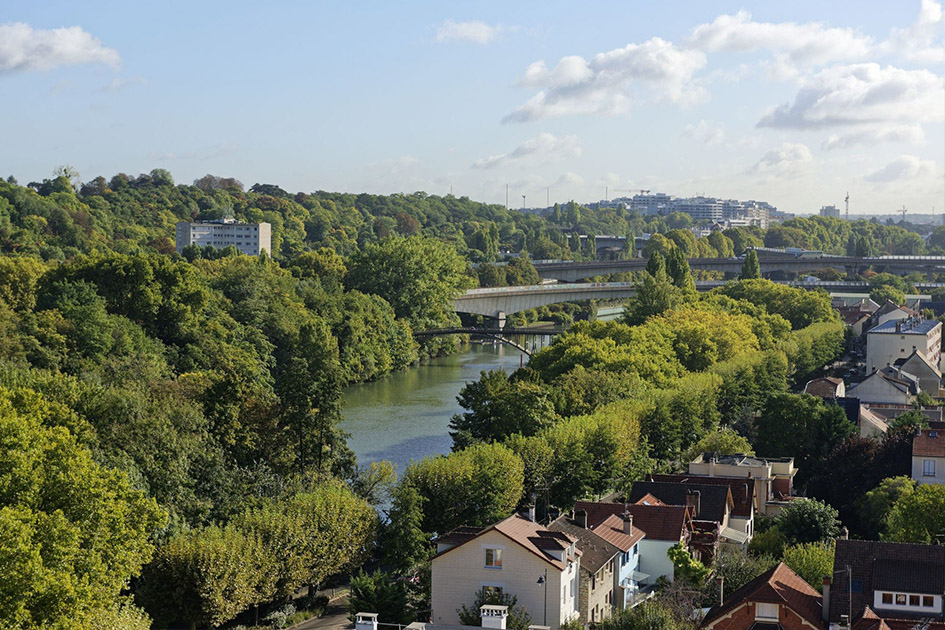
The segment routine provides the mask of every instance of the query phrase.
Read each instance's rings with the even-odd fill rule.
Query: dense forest
[[[833,252],[916,253],[945,246],[938,229],[927,244],[906,227],[801,218],[767,231],[741,228],[695,238],[688,215],[647,218],[620,208],[556,207],[545,217],[449,196],[300,193],[208,175],[190,185],[176,185],[167,171],[82,181],[65,167],[51,179],[20,186],[11,178],[0,184],[0,447],[0,566],[13,568],[0,583],[0,626],[85,628],[208,627],[277,613],[297,590],[358,566],[380,548],[385,565],[420,581],[430,535],[456,525],[489,523],[540,494],[547,506],[567,507],[581,496],[623,487],[641,474],[670,466],[722,428],[737,430],[762,454],[790,453],[806,464],[849,433],[849,426],[819,407],[809,412],[819,423],[790,444],[772,438],[778,428],[755,417],[788,422],[787,387],[837,355],[844,335],[826,295],[790,289],[761,280],[743,280],[701,297],[694,292],[687,257],[739,255],[752,245],[795,245]],[[489,372],[459,396],[466,413],[453,420],[454,454],[415,463],[395,486],[389,465],[358,466],[338,427],[342,386],[383,377],[427,355],[450,351],[450,341],[415,342],[413,331],[458,322],[451,299],[465,288],[537,283],[530,258],[586,259],[598,255],[588,234],[637,235],[655,233],[644,252],[652,260],[623,323],[580,323],[512,376]],[[226,217],[273,224],[272,252],[257,258],[192,246],[179,255],[172,240],[175,222]],[[542,313],[566,323],[591,315],[594,307],[561,305]],[[389,522],[381,523],[376,508],[390,498]],[[505,251],[524,255],[497,266]]]

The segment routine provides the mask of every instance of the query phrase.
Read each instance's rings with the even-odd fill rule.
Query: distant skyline
[[[945,213],[945,15],[936,0],[745,2],[687,0],[660,2],[438,2],[368,3],[318,2],[172,2],[157,4],[10,0],[0,18],[1,176],[14,175],[21,184],[48,178],[59,164],[75,166],[83,179],[164,168],[183,184],[209,173],[252,183],[273,183],[291,191],[453,194],[492,203],[516,207],[568,201],[591,202],[644,189],[677,195],[766,200],[785,212],[814,213],[824,204],[841,207],[849,190],[851,214],[893,213],[903,205],[913,214]]]

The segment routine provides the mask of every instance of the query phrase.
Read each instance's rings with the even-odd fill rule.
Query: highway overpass
[[[819,256],[796,256],[759,251],[758,256],[763,275],[779,272],[794,274],[805,273],[827,268],[833,268],[848,274],[857,275],[868,268],[903,275],[915,272],[924,274],[931,280],[934,273],[945,273],[945,256],[885,256],[881,257]],[[647,259],[638,258],[618,261],[560,262],[544,262],[534,264],[541,278],[572,282],[592,277],[645,269]],[[736,258],[689,258],[690,269],[717,271],[732,274],[739,274],[744,260]]]
[[[572,302],[586,300],[618,300],[630,298],[635,294],[635,283],[625,282],[606,283],[559,283],[525,286],[472,289],[454,299],[454,307],[457,313],[476,314],[496,319],[503,324],[506,315],[529,309],[561,302]],[[783,281],[778,283],[808,289],[823,289],[831,293],[857,293],[868,294],[871,288],[867,282],[827,281],[810,282],[798,281]],[[725,285],[727,281],[696,281],[697,290],[706,291]],[[945,287],[945,283],[925,283],[915,285],[919,291],[928,291],[938,288]]]

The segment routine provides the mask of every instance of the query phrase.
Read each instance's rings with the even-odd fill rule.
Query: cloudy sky
[[[511,205],[543,206],[546,201],[592,201],[633,189],[766,200],[789,212],[813,212],[826,203],[840,206],[849,190],[852,213],[891,212],[904,204],[911,212],[945,212],[945,16],[938,0],[856,0],[601,2],[271,2],[86,2],[6,0],[0,19],[0,175],[13,174],[23,183],[49,176],[58,164],[71,164],[86,179],[165,168],[184,183],[208,173],[279,185],[291,191],[406,192],[452,193],[504,204],[508,184]]]

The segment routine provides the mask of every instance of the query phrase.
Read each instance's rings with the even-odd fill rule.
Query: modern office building
[[[176,248],[179,253],[188,245],[198,245],[202,247],[211,246],[219,250],[232,245],[239,251],[250,256],[259,256],[263,251],[271,253],[271,223],[247,224],[229,218],[203,222],[177,222],[176,227]]]
[[[840,218],[840,210],[836,206],[831,205],[827,206],[823,206],[819,211],[819,216],[827,217]]]

